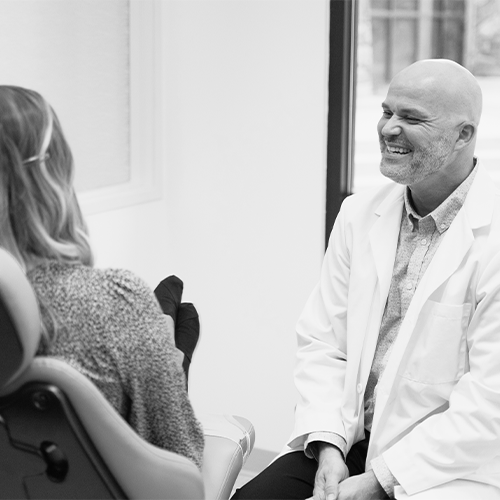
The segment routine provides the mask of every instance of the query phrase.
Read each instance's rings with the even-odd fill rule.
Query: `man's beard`
[[[431,174],[439,171],[446,161],[452,150],[452,133],[444,133],[440,138],[433,142],[426,149],[418,148],[411,153],[412,158],[400,163],[394,164],[384,158],[381,159],[380,166],[380,170],[383,175],[400,184],[407,185],[413,185],[420,182]]]

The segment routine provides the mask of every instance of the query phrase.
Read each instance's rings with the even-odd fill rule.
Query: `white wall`
[[[154,286],[164,276],[175,273],[185,281],[185,298],[196,304],[202,320],[202,336],[191,370],[190,393],[196,412],[236,413],[251,419],[257,430],[257,447],[273,451],[280,451],[292,429],[296,396],[293,384],[296,320],[318,276],[323,250],[326,162],[327,76],[328,39],[328,1],[321,0],[162,0],[164,51],[164,114],[163,127],[165,167],[162,200],[87,217],[99,265],[130,268]]]

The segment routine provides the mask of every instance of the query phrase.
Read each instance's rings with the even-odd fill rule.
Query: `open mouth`
[[[412,152],[412,150],[407,148],[396,146],[394,146],[386,145],[387,152],[391,154],[400,155],[404,155],[408,154]]]

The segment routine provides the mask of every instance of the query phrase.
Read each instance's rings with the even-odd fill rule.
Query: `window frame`
[[[357,28],[357,0],[330,0],[329,74],[328,95],[327,158],[326,203],[325,232],[325,248],[328,244],[329,236],[343,200],[352,193],[354,142],[355,95],[356,87],[356,50]]]
[[[130,0],[130,152],[130,176],[127,182],[76,193],[84,215],[90,215],[159,199],[162,194],[162,129],[161,113],[162,107],[161,80],[162,47],[161,26],[162,12],[160,0]]]

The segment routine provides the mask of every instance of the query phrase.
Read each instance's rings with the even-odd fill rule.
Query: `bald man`
[[[383,104],[378,129],[381,152],[380,172],[394,182],[376,190],[359,193],[345,199],[332,231],[319,282],[310,297],[298,323],[298,355],[295,380],[299,395],[294,430],[285,451],[264,471],[235,494],[236,499],[301,499],[330,500],[395,498],[421,500],[500,499],[500,196],[474,152],[482,104],[481,89],[470,72],[450,60],[424,60],[414,63],[394,77]]]

